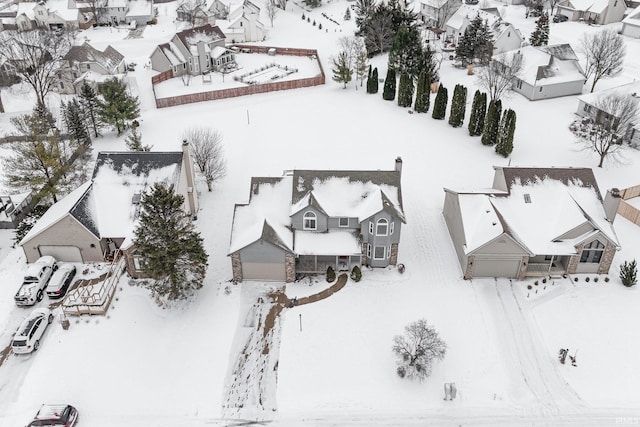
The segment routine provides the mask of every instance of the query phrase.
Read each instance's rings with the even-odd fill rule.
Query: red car
[[[57,405],[43,404],[32,422],[26,427],[40,427],[44,426],[53,427],[71,427],[75,425],[78,417],[78,412],[72,405]]]

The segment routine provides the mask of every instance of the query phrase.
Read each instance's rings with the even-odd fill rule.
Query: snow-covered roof
[[[639,6],[634,9],[628,15],[622,22],[627,24],[636,26],[640,26],[640,6]]]
[[[79,12],[76,7],[72,8],[69,7],[69,0],[48,0],[43,6],[50,12],[55,12],[59,16],[66,21],[76,21],[78,17]]]
[[[492,26],[497,21],[501,19],[500,16],[490,12],[479,9],[469,5],[463,5],[446,21],[446,26],[462,31],[464,25],[479,16],[483,19],[482,20],[487,22],[488,26]]]
[[[25,236],[19,244],[23,245],[34,237],[54,224],[67,215],[82,198],[91,186],[91,181],[88,181],[67,195],[49,208]]]
[[[447,4],[447,3],[452,0],[421,0],[420,3],[424,5],[435,9],[439,9],[443,6]]]
[[[338,230],[331,230],[326,233],[312,233],[304,231],[296,231],[294,240],[295,244],[294,250],[296,254],[303,255],[361,255],[361,246],[357,237],[352,231]]]
[[[608,7],[608,0],[570,0],[570,4],[575,10],[582,11],[587,11],[600,14]]]
[[[522,66],[522,70],[519,76],[521,80],[533,86],[553,84],[565,82],[584,81],[584,75],[578,62],[578,58],[569,44],[539,47],[527,46],[492,57],[495,61],[501,62],[504,54],[504,58],[510,58],[514,55],[520,55],[523,57]]]
[[[619,96],[629,96],[637,102],[640,103],[640,81],[636,81],[631,83],[600,91],[581,95],[577,98],[581,101],[592,106],[596,106],[598,100],[606,96],[614,95]],[[604,111],[608,113],[613,113],[610,111]]]
[[[146,0],[132,0],[128,2],[128,10],[126,14],[127,17],[133,17],[148,16],[150,20],[153,15],[153,2]]]
[[[235,252],[260,239],[264,240],[289,251],[293,251],[293,235],[288,226],[290,225],[289,214],[292,180],[291,176],[275,179],[267,179],[253,178],[252,183],[250,203],[245,205],[236,205],[234,213],[229,253]]]
[[[566,181],[539,174],[534,180],[516,178],[510,182],[508,192],[494,192],[487,194],[456,192],[459,202],[466,244],[465,252],[470,253],[504,233],[510,236],[533,255],[572,255],[577,253],[575,246],[594,234],[601,233],[618,246],[618,240],[611,223],[607,220],[597,187],[578,179]],[[579,236],[562,237],[579,226],[587,224],[588,231]]]
[[[128,4],[128,0],[108,0],[107,2],[107,6],[105,7],[112,8],[126,8]]]
[[[23,14],[32,20],[35,19],[35,15],[33,10],[37,3],[33,2],[20,2],[19,4],[18,2],[17,16]]]
[[[178,47],[173,42],[169,42],[158,46],[162,52],[173,66],[180,65],[187,62],[184,56]]]
[[[215,46],[211,51],[211,57],[215,59],[219,58],[221,56],[230,51],[230,50],[224,47],[219,46]]]
[[[79,46],[72,46],[63,59],[73,63],[73,62],[84,63],[96,63],[98,64],[110,73],[116,73],[117,68],[124,59],[123,55],[112,47],[108,46],[103,52],[91,46],[88,42],[86,42]]]
[[[216,41],[224,40],[225,36],[218,26],[214,26],[207,24],[202,26],[186,30],[176,33],[176,35],[183,45],[188,48],[191,45],[195,45],[202,42],[205,43],[210,43]]]

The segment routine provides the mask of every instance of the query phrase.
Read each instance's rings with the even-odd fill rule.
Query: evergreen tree
[[[477,90],[474,96],[468,128],[470,136],[479,136],[482,134],[484,127],[486,111],[487,94],[478,90]]]
[[[344,15],[344,20],[347,21],[351,20],[351,16],[350,7],[347,7],[347,8]]]
[[[480,64],[484,65],[489,64],[493,55],[494,47],[493,33],[489,27],[486,21],[479,27],[476,39],[476,43],[474,51],[474,57],[479,60]]]
[[[370,76],[367,81],[367,93],[373,94],[378,92],[378,74],[377,67],[372,71]]]
[[[99,110],[98,96],[92,87],[85,81],[84,81],[80,91],[80,103],[83,108],[85,118],[92,130],[95,138],[99,137],[98,108]]]
[[[495,149],[497,153],[507,158],[513,150],[513,142],[516,123],[516,114],[514,110],[508,109],[504,114],[500,124],[498,137]]]
[[[84,121],[82,109],[76,97],[74,98],[66,104],[62,103],[61,111],[63,112],[63,117],[70,140],[77,145],[91,146],[91,139],[85,121]]]
[[[438,73],[439,63],[435,56],[436,52],[432,48],[428,42],[422,52],[420,70],[426,72],[429,85],[433,82],[439,81],[439,71]]]
[[[343,83],[343,89],[346,88],[348,83],[352,80],[352,71],[348,63],[347,54],[345,51],[341,51],[336,58],[332,58],[332,63],[334,68],[332,69],[333,75],[333,80],[340,83]]]
[[[391,101],[395,99],[396,91],[396,74],[393,68],[388,68],[387,75],[384,83],[383,92],[383,99]],[[374,71],[375,73],[375,68]]]
[[[122,131],[126,128],[127,122],[136,119],[139,114],[139,103],[138,98],[130,95],[127,91],[127,87],[125,83],[114,77],[103,83],[100,88],[103,99],[98,101],[98,110],[100,118],[103,122],[113,126],[117,130],[117,134],[121,135]]]
[[[467,88],[462,85],[457,84],[454,89],[452,100],[449,120],[449,124],[454,127],[459,127],[463,125],[466,107]]]
[[[485,23],[479,15],[467,25],[463,34],[458,43],[456,50],[456,58],[462,62],[465,66],[473,63],[476,58],[482,64],[487,64],[491,59],[493,52],[493,35],[486,22]]]
[[[56,129],[56,121],[53,116],[51,112],[44,103],[37,102],[33,110],[33,118],[36,119],[33,123],[38,123],[41,127],[42,133],[45,134],[52,129]]]
[[[637,284],[637,263],[635,259],[630,262],[624,261],[620,266],[620,272],[619,276],[624,286],[629,287],[633,286]]]
[[[430,83],[427,72],[423,70],[419,75],[416,93],[416,98],[414,106],[414,110],[418,113],[425,113],[428,111],[430,102]]]
[[[422,61],[423,51],[418,28],[412,27],[408,27],[401,25],[398,30],[395,37],[389,53],[388,64],[389,68],[393,68],[396,74],[406,73],[413,79],[417,79],[422,67]]]
[[[448,100],[448,93],[446,88],[441,84],[438,89],[434,103],[434,106],[432,116],[434,119],[443,120],[445,117]]]
[[[412,103],[414,90],[414,86],[412,78],[406,73],[402,73],[400,77],[398,92],[398,105],[402,107],[410,107]]]
[[[130,132],[126,139],[126,144],[127,148],[131,151],[141,151],[145,152],[150,151],[151,147],[147,145],[142,145],[142,137],[138,129],[139,126],[135,120],[131,127]]]
[[[150,190],[142,196],[138,226],[134,232],[134,243],[137,251],[143,258],[143,270],[153,281],[149,286],[153,293],[171,300],[186,299],[193,291],[202,287],[207,265],[208,256],[203,247],[203,239],[195,229],[190,215],[183,210],[184,197],[175,193],[173,185],[168,187],[156,182]]]
[[[490,101],[481,140],[483,145],[494,145],[497,141],[499,127],[500,123],[502,106],[500,100]]]
[[[534,31],[531,35],[529,41],[532,46],[544,46],[548,44],[549,36],[549,18],[547,12],[542,12],[540,16],[536,22],[536,27]]]

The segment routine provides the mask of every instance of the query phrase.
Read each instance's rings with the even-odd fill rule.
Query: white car
[[[48,308],[38,308],[33,311],[22,323],[16,332],[11,345],[13,353],[20,354],[30,353],[37,350],[41,339],[48,325],[52,323],[54,316]]]
[[[49,298],[52,299],[60,298],[64,296],[69,288],[76,274],[76,268],[73,264],[67,263],[61,263],[57,270],[52,276],[46,288],[46,292]]]
[[[43,256],[34,263],[29,265],[25,274],[22,285],[14,297],[17,306],[31,306],[42,299],[44,295],[44,291],[52,274],[57,268],[56,260],[51,256]]]
[[[73,427],[76,423],[78,416],[77,409],[70,405],[57,405],[43,404],[32,422],[26,427],[40,427],[44,426],[51,427]]]

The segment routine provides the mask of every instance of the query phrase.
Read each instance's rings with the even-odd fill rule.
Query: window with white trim
[[[386,249],[386,258],[389,259],[390,259],[391,253],[391,245],[388,245]]]
[[[349,218],[347,217],[340,217],[339,220],[339,227],[348,227],[349,225]]]
[[[381,260],[385,259],[385,249],[387,249],[383,246],[375,246],[374,249],[374,259],[377,260]]]
[[[371,220],[369,223],[369,234],[373,236],[374,230],[373,222]]]
[[[598,240],[595,240],[584,246],[581,254],[580,263],[600,263],[604,251],[605,245]]]
[[[380,236],[384,236],[388,235],[388,220],[384,218],[382,218],[377,221],[376,228],[376,235]]]
[[[134,269],[137,271],[143,271],[144,258],[138,256],[134,256],[133,259]]]
[[[372,250],[371,244],[367,244],[367,257],[370,258],[371,258]]]
[[[317,218],[315,213],[310,211],[307,211],[303,216],[303,230],[316,230],[317,228]]]
[[[394,234],[394,227],[395,223],[393,220],[390,224],[390,229],[389,234],[392,235]]]

